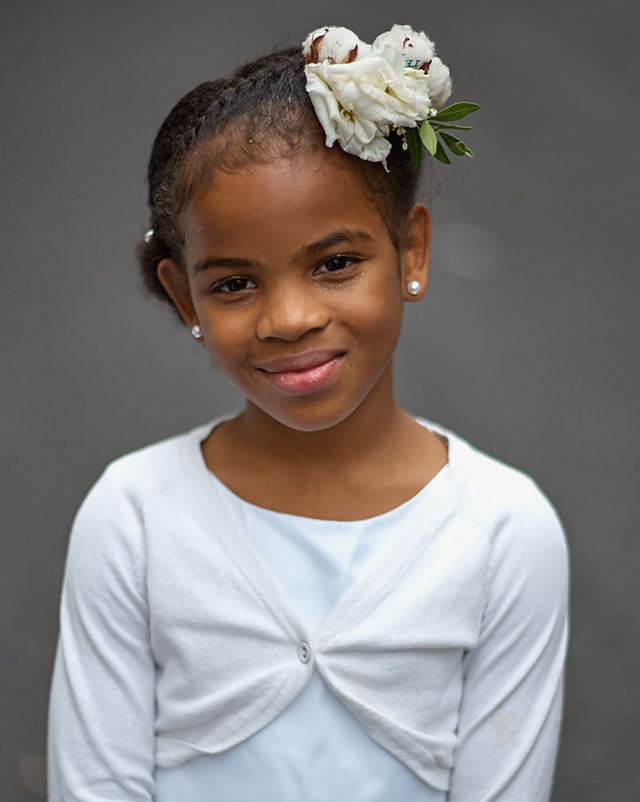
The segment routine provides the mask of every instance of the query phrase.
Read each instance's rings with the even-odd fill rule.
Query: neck
[[[397,438],[398,431],[406,427],[407,415],[399,408],[393,395],[391,370],[388,370],[361,404],[345,419],[330,427],[314,431],[302,431],[291,428],[272,418],[251,402],[247,402],[245,410],[234,422],[237,438],[257,456],[269,456],[272,460],[281,456],[286,459],[289,466],[311,464],[317,467],[338,462],[343,466],[370,458],[373,453],[386,449],[388,443]]]
[[[352,414],[335,425],[316,431],[299,431],[278,422],[250,403],[240,416],[215,428],[203,445],[204,458],[209,469],[237,495],[256,505],[296,515],[343,520],[359,520],[392,509],[414,495],[447,463],[446,446],[399,408],[393,396],[390,372],[374,388]]]

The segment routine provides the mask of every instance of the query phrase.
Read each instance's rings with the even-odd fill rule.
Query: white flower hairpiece
[[[451,93],[451,81],[448,67],[435,55],[435,46],[424,32],[417,32],[406,25],[394,25],[391,30],[379,35],[372,44],[364,43],[349,29],[338,27],[323,27],[311,32],[302,44],[305,61],[306,87],[318,119],[325,133],[325,143],[329,148],[337,141],[346,152],[369,161],[385,163],[392,146],[388,137],[393,129],[403,138],[403,148],[408,149],[414,165],[420,166],[423,146],[440,161],[451,164],[443,144],[455,155],[474,155],[465,144],[441,129],[471,130],[469,126],[461,126],[452,123],[481,107],[474,103],[458,103],[440,109]]]

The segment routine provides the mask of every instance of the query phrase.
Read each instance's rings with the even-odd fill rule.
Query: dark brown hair
[[[324,147],[324,134],[316,117],[305,87],[304,60],[300,47],[278,51],[243,66],[227,77],[201,84],[185,95],[175,106],[162,124],[154,142],[148,168],[148,200],[152,237],[138,246],[138,258],[145,287],[153,295],[165,301],[170,301],[157,276],[157,266],[162,259],[171,258],[181,265],[183,243],[178,218],[195,194],[210,180],[214,170],[234,171],[252,162],[264,162],[274,158],[293,155],[301,148]],[[396,248],[402,229],[402,224],[415,200],[419,175],[398,137],[391,134],[392,148],[387,161],[389,172],[379,163],[371,163],[341,152],[347,167],[354,170],[378,207]]]

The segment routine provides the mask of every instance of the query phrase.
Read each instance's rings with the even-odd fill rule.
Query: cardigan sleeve
[[[154,797],[154,663],[150,647],[148,611],[143,582],[143,544],[140,519],[126,493],[112,488],[108,470],[88,495],[76,516],[70,540],[62,592],[60,630],[51,689],[48,729],[48,777],[50,802],[147,802]]]
[[[568,559],[563,531],[554,510],[532,482],[526,497],[515,503],[518,512],[504,517],[497,529],[489,553],[485,609],[478,644],[464,656],[464,680],[458,727],[458,737],[450,788],[449,802],[546,802],[550,795],[561,720],[563,679],[568,627]]]

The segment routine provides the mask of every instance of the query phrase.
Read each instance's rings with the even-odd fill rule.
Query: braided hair
[[[157,275],[158,264],[167,257],[182,265],[183,240],[178,218],[197,193],[207,186],[215,170],[233,172],[251,164],[294,155],[303,148],[324,148],[324,135],[307,94],[303,55],[299,47],[280,50],[240,67],[228,77],[200,84],[184,96],[175,106],[162,124],[153,144],[147,174],[151,237],[139,244],[137,254],[144,285],[151,295],[171,303]],[[397,137],[391,134],[393,146],[387,161],[389,173],[378,163],[370,163],[340,151],[347,167],[354,170],[378,208],[396,248],[404,220],[415,199],[419,175]]]

